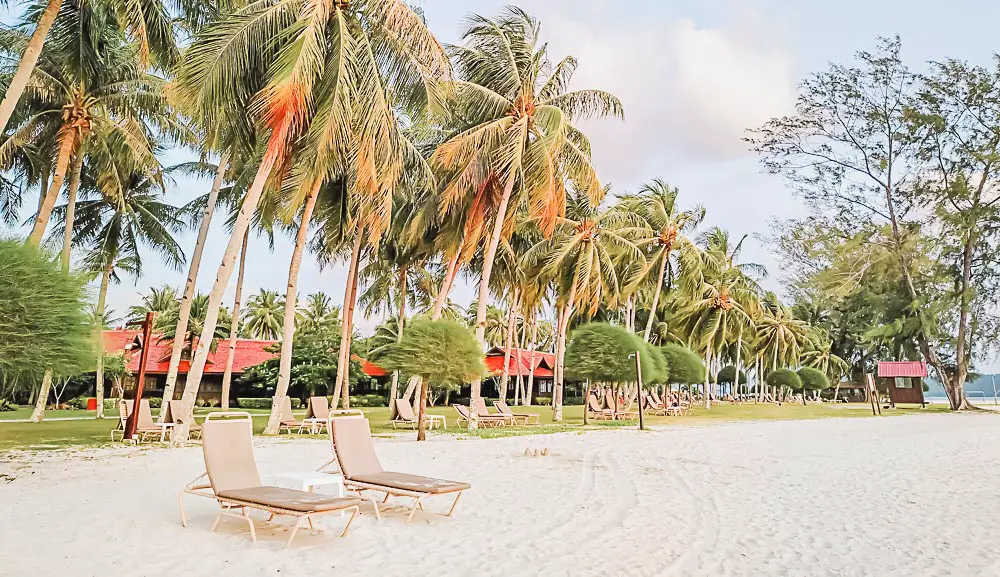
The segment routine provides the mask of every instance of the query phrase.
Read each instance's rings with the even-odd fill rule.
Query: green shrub
[[[727,365],[720,370],[716,378],[716,383],[724,383],[731,384],[735,382],[736,376],[736,368],[732,365]],[[745,372],[741,371],[739,373],[739,380],[740,384],[746,384],[748,381]]]
[[[352,408],[359,407],[388,407],[388,397],[380,394],[368,394],[366,395],[352,395],[350,398],[350,405]]]
[[[564,406],[581,406],[585,403],[583,397],[574,396],[572,397],[564,397],[563,402]]]
[[[683,384],[694,384],[705,383],[705,368],[701,358],[693,352],[681,345],[670,343],[659,348],[669,369],[668,382],[672,384],[676,383]]]
[[[644,384],[663,384],[667,382],[669,375],[669,368],[666,360],[659,348],[645,341],[641,341],[643,347],[641,351],[641,364]]]
[[[549,397],[539,397],[536,402],[535,404],[539,406],[543,406],[550,407],[552,404],[552,399]]]
[[[237,407],[244,409],[270,409],[272,405],[272,398],[269,397],[265,398],[237,398]],[[297,398],[291,398],[291,405],[293,409],[299,409],[302,405],[301,400]]]
[[[788,387],[795,391],[800,391],[802,388],[802,382],[797,373],[788,369],[779,369],[768,374],[766,381],[768,385],[776,387]]]
[[[11,412],[16,410],[18,407],[6,399],[0,399],[0,412]]]
[[[63,272],[58,262],[45,253],[18,240],[0,238],[0,373],[9,381],[13,379],[39,379],[47,369],[53,369],[57,376],[72,376],[91,369],[96,363],[96,341],[91,318],[87,310],[86,280],[82,276]]]
[[[568,378],[581,381],[588,379],[595,382],[636,381],[636,369],[634,357],[630,358],[637,351],[645,351],[643,340],[621,327],[606,323],[592,322],[580,326],[571,333],[565,356],[566,374]],[[653,372],[659,365],[651,356],[648,369],[644,367],[644,376]]]
[[[817,369],[809,367],[803,367],[797,373],[805,390],[812,391],[821,391],[830,387],[830,383],[829,379],[825,373]]]
[[[88,397],[78,397],[67,401],[67,404],[71,409],[80,410],[85,410],[87,405]]]
[[[432,387],[460,385],[487,374],[482,350],[473,333],[465,326],[454,321],[417,319],[410,323],[399,342],[388,345],[380,358],[380,366],[389,371],[399,370],[402,374],[419,375]]]

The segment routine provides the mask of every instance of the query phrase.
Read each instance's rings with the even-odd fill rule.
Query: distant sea
[[[991,375],[980,375],[977,379],[968,381],[965,386],[967,398],[974,404],[994,404],[994,389],[993,384],[995,379],[997,390],[1000,391],[1000,374]],[[933,378],[924,379],[929,388],[925,395],[926,400],[931,403],[947,403],[947,397],[943,388],[940,383]]]

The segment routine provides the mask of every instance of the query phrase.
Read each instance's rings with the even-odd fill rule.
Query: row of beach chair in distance
[[[139,404],[135,436],[135,442],[142,442],[157,438],[161,442],[165,441],[170,429],[184,422],[191,414],[184,402],[179,400],[171,400],[160,410],[165,411],[164,419],[158,423],[153,420],[149,399],[142,399]],[[127,420],[134,408],[134,400],[124,399],[119,402],[119,421],[117,427],[111,431],[111,439],[114,443],[116,435],[120,435],[123,441]],[[191,421],[189,425],[189,437],[195,439],[200,436],[201,428],[191,416]]]
[[[638,418],[638,408],[616,400],[614,395],[610,388],[604,392],[604,402],[603,406],[595,393],[589,393],[586,409],[589,417],[601,420],[633,420]],[[669,398],[665,401],[660,399],[654,388],[651,393],[643,391],[644,399],[643,408],[647,414],[680,416],[690,412],[690,403]]]
[[[368,420],[359,415],[328,417],[326,428],[329,432],[334,458],[318,469],[320,473],[341,474],[345,488],[353,493],[343,497],[323,495],[305,491],[262,485],[252,446],[253,426],[251,414],[244,412],[215,412],[208,415],[202,427],[202,442],[205,472],[186,485],[178,495],[182,526],[186,527],[188,520],[184,505],[183,495],[197,495],[215,500],[221,508],[212,526],[213,532],[224,517],[237,518],[248,525],[252,540],[256,542],[256,529],[249,512],[256,510],[268,513],[267,523],[277,516],[287,516],[296,519],[285,545],[289,547],[304,521],[313,529],[313,519],[337,513],[351,513],[340,537],[345,536],[364,503],[370,502],[376,517],[381,519],[380,511],[396,508],[389,503],[390,498],[404,498],[411,502],[402,508],[409,523],[418,510],[429,515],[452,516],[462,493],[471,487],[466,483],[384,470],[375,451]],[[424,499],[446,495],[455,497],[446,513],[433,513],[424,508]],[[381,501],[365,497],[372,493],[385,496]]]

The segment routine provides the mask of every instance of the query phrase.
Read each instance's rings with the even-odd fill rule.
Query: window
[[[912,388],[912,380],[908,377],[895,377],[895,388],[900,389],[908,389]]]

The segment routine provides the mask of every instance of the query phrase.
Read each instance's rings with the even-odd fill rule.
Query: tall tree
[[[577,189],[597,200],[603,193],[590,160],[590,143],[572,123],[576,119],[611,115],[623,117],[621,104],[611,93],[594,90],[567,91],[578,63],[569,56],[553,66],[547,55],[547,45],[539,45],[539,22],[517,7],[506,7],[495,20],[472,14],[462,35],[464,45],[449,47],[459,79],[449,84],[451,117],[461,125],[452,136],[437,149],[431,159],[446,181],[441,200],[443,212],[471,205],[462,239],[468,253],[482,243],[484,252],[475,329],[476,337],[484,347],[491,273],[501,239],[513,231],[514,219],[509,207],[527,206],[529,217],[538,219],[541,229],[550,235],[565,207],[565,180],[573,180]],[[472,382],[471,400],[480,398],[481,380]]]
[[[210,296],[212,305],[205,329],[210,334],[218,320],[210,312],[220,304],[253,211],[274,169],[291,164],[293,147],[299,139],[306,138],[317,168],[310,175],[317,178],[321,170],[339,176],[350,173],[357,201],[367,209],[356,212],[364,217],[355,229],[358,235],[380,236],[388,218],[385,207],[400,176],[407,150],[396,123],[391,94],[405,94],[423,78],[446,75],[449,67],[444,51],[411,8],[398,0],[360,0],[349,2],[320,1],[312,3],[280,2],[276,5],[253,3],[206,27],[187,51],[178,72],[178,96],[210,126],[218,126],[247,111],[265,127],[267,142],[257,173],[244,198]],[[184,400],[195,400],[209,350],[201,342],[188,376]]]

